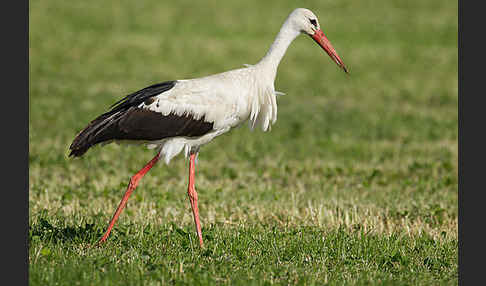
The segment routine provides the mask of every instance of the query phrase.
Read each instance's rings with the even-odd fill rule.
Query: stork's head
[[[349,73],[347,69],[330,42],[324,34],[320,27],[319,22],[316,15],[311,11],[307,9],[303,8],[297,8],[290,14],[288,20],[294,28],[304,34],[308,35],[318,43],[326,52],[336,64],[342,68],[346,73]]]

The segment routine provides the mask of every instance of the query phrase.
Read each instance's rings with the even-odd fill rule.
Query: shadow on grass
[[[29,226],[29,244],[34,240],[39,240],[53,242],[65,242],[88,243],[92,243],[101,237],[102,233],[102,229],[94,224],[87,224],[83,226],[73,227],[72,226],[60,227],[53,226],[49,221],[43,218],[39,218],[36,224]]]

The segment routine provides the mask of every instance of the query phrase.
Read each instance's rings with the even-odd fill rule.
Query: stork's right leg
[[[144,166],[141,170],[131,177],[129,184],[125,193],[122,199],[119,204],[117,209],[110,222],[108,228],[102,238],[98,242],[98,244],[105,242],[109,235],[114,225],[126,204],[129,197],[134,190],[137,186],[139,181],[155,164],[160,158],[160,151],[153,159]]]
[[[196,231],[199,241],[201,247],[203,247],[203,241],[200,223],[199,217],[198,204],[198,197],[197,193],[195,189],[195,160],[197,153],[190,153],[189,172],[188,195],[190,200]]]

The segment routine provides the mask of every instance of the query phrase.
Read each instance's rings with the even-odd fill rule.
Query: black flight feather
[[[109,111],[99,116],[88,124],[76,137],[70,147],[71,153],[68,155],[77,157],[82,155],[92,146],[102,142],[117,140],[133,140],[150,141],[179,136],[190,137],[202,136],[213,129],[213,122],[206,122],[204,116],[196,120],[192,114],[177,115],[173,113],[166,115],[161,114],[161,113],[137,107],[143,102],[150,101],[151,98],[169,90],[175,86],[176,81],[162,82],[164,83],[155,84],[128,95],[111,106]]]

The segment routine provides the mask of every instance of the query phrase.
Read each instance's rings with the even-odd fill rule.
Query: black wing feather
[[[177,81],[168,81],[156,84],[155,84],[128,95],[111,105],[111,110],[104,114],[112,114],[121,110],[127,109],[130,107],[137,106],[149,98],[160,94],[173,88]]]
[[[184,136],[188,137],[201,136],[213,129],[213,122],[206,122],[204,116],[198,119],[190,114],[181,115],[177,115],[173,113],[166,115],[146,109],[138,108],[141,103],[174,87],[177,81],[162,82],[164,83],[155,84],[128,95],[112,105],[109,111],[99,116],[88,124],[76,137],[70,147],[71,152],[68,156],[81,156],[92,146],[102,142],[116,140],[140,140],[147,141],[158,140],[178,136]]]

